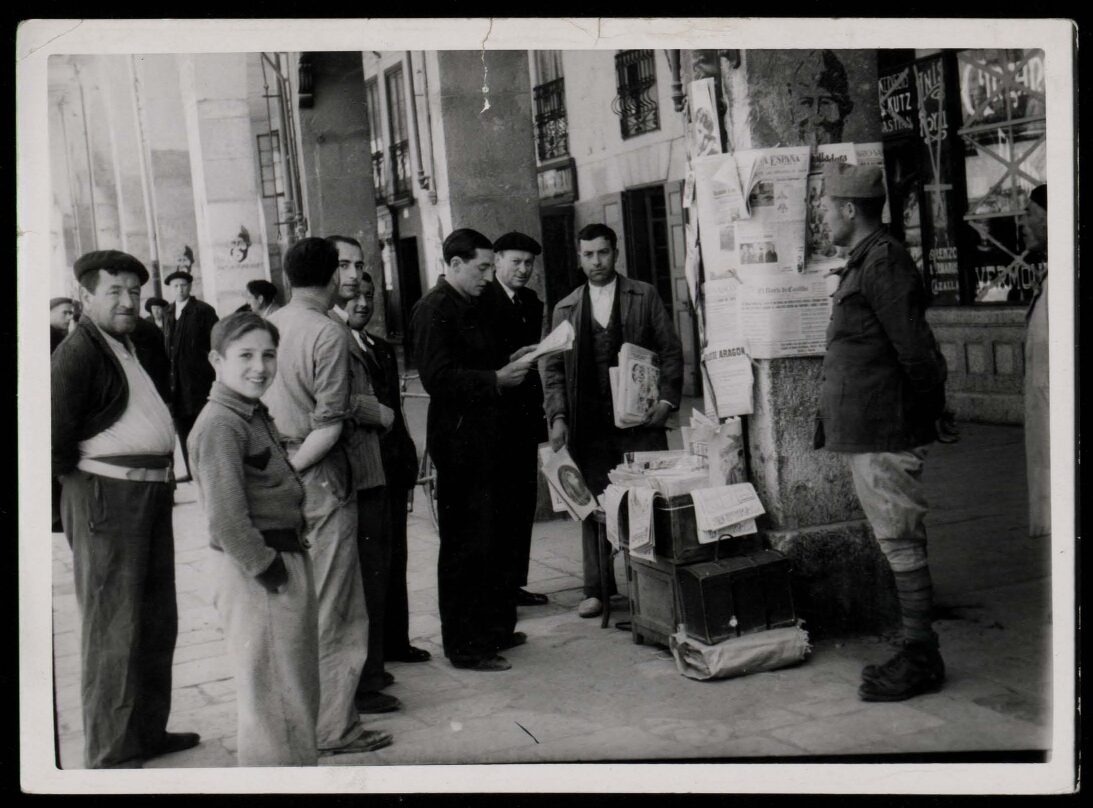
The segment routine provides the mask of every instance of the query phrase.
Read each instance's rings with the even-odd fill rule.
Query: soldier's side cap
[[[854,199],[873,198],[885,198],[886,194],[884,186],[883,173],[878,166],[860,166],[837,163],[828,163],[824,168],[824,193],[830,197]]]
[[[165,278],[164,282],[169,285],[173,280],[180,279],[192,284],[193,280],[193,276],[188,272],[181,270],[177,270]]]
[[[77,259],[74,265],[74,272],[77,282],[81,279],[83,275],[95,270],[104,269],[112,273],[125,272],[130,272],[137,275],[142,285],[149,280],[149,273],[143,264],[133,256],[117,250],[105,250],[87,253]]]
[[[506,250],[518,250],[528,252],[534,255],[539,255],[542,251],[540,244],[534,239],[527,235],[516,231],[512,231],[504,234],[495,241],[493,245],[493,251],[498,252]]]

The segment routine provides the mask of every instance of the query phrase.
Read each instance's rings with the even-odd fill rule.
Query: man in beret
[[[136,257],[110,250],[87,253],[74,266],[84,313],[73,333],[52,355],[52,473],[62,481],[61,508],[63,527],[72,550],[76,593],[81,616],[82,700],[85,741],[84,764],[89,768],[140,767],[142,760],[197,745],[196,733],[166,733],[171,697],[171,666],[177,630],[170,467],[176,435],[167,405],[168,377],[156,371],[156,351],[164,354],[159,337],[146,338],[151,325],[139,319],[140,288],[150,276]]]
[[[68,335],[74,312],[74,307],[72,299],[67,297],[55,297],[50,300],[51,355],[63,339]]]
[[[927,559],[924,519],[928,509],[921,477],[928,444],[937,439],[935,424],[944,407],[945,364],[925,318],[926,292],[914,261],[903,246],[880,223],[885,197],[882,172],[878,167],[829,164],[825,169],[821,210],[833,243],[849,250],[846,266],[838,271],[839,279],[828,329],[815,447],[847,454],[857,495],[876,538],[894,574],[902,621],[902,648],[891,660],[880,666],[868,665],[858,694],[865,701],[897,701],[940,689],[946,673],[932,626],[933,589]]]
[[[1025,365],[1024,385],[1026,462],[1029,493],[1029,532],[1032,537],[1051,537],[1049,444],[1048,303],[1046,266],[1047,252],[1047,186],[1043,183],[1032,190],[1021,223],[1021,230],[1026,250],[1031,257],[1045,261],[1045,270],[1037,285],[1026,316]]]
[[[165,314],[168,303],[165,299],[158,297],[150,297],[145,302],[144,308],[147,313],[146,320],[154,325],[163,333],[165,333],[166,325]]]
[[[537,368],[532,367],[519,385],[503,391],[499,426],[505,435],[500,445],[503,470],[498,478],[503,489],[498,492],[500,529],[507,542],[508,557],[498,560],[497,574],[507,579],[506,587],[518,606],[542,605],[548,602],[546,595],[526,591],[531,539],[538,492],[538,444],[546,440],[547,436],[543,407],[543,387]],[[494,338],[509,360],[515,359],[521,347],[538,343],[543,333],[543,304],[535,292],[527,286],[534,270],[535,257],[542,253],[540,243],[524,233],[508,232],[493,242],[495,277],[483,291],[482,302],[490,314]]]
[[[168,307],[165,315],[167,348],[170,361],[172,413],[178,433],[187,470],[186,476],[178,476],[180,481],[189,480],[187,439],[193,424],[205,403],[215,377],[215,373],[208,359],[211,331],[218,318],[214,308],[191,295],[192,275],[187,271],[181,269],[169,274],[165,281],[175,292],[175,302]]]

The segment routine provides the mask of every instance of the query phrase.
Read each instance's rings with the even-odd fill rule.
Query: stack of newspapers
[[[659,375],[658,358],[654,352],[631,343],[623,343],[618,356],[618,366],[609,369],[609,378],[611,387],[615,426],[619,428],[630,428],[642,424],[650,410],[655,406],[659,398]]]

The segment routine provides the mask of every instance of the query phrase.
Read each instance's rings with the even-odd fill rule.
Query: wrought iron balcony
[[[391,158],[393,173],[393,194],[395,199],[410,197],[412,183],[409,153],[409,140],[403,140],[391,146]]]
[[[659,117],[656,90],[655,52],[651,50],[626,50],[617,53],[615,59],[618,95],[612,102],[612,109],[620,118],[620,130],[624,139],[659,129]]]
[[[564,92],[564,77],[534,87],[536,136],[539,160],[544,161],[568,155],[568,128]]]
[[[377,203],[382,203],[385,199],[387,195],[387,185],[386,170],[383,151],[378,151],[371,154],[374,186],[374,196]]]

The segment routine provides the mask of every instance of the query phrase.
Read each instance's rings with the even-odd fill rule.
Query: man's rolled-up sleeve
[[[316,429],[345,421],[351,417],[350,404],[350,348],[348,340],[352,338],[346,329],[331,322],[329,326],[322,329],[317,336],[313,350],[314,366],[312,388],[315,404],[310,416],[311,429]]]

